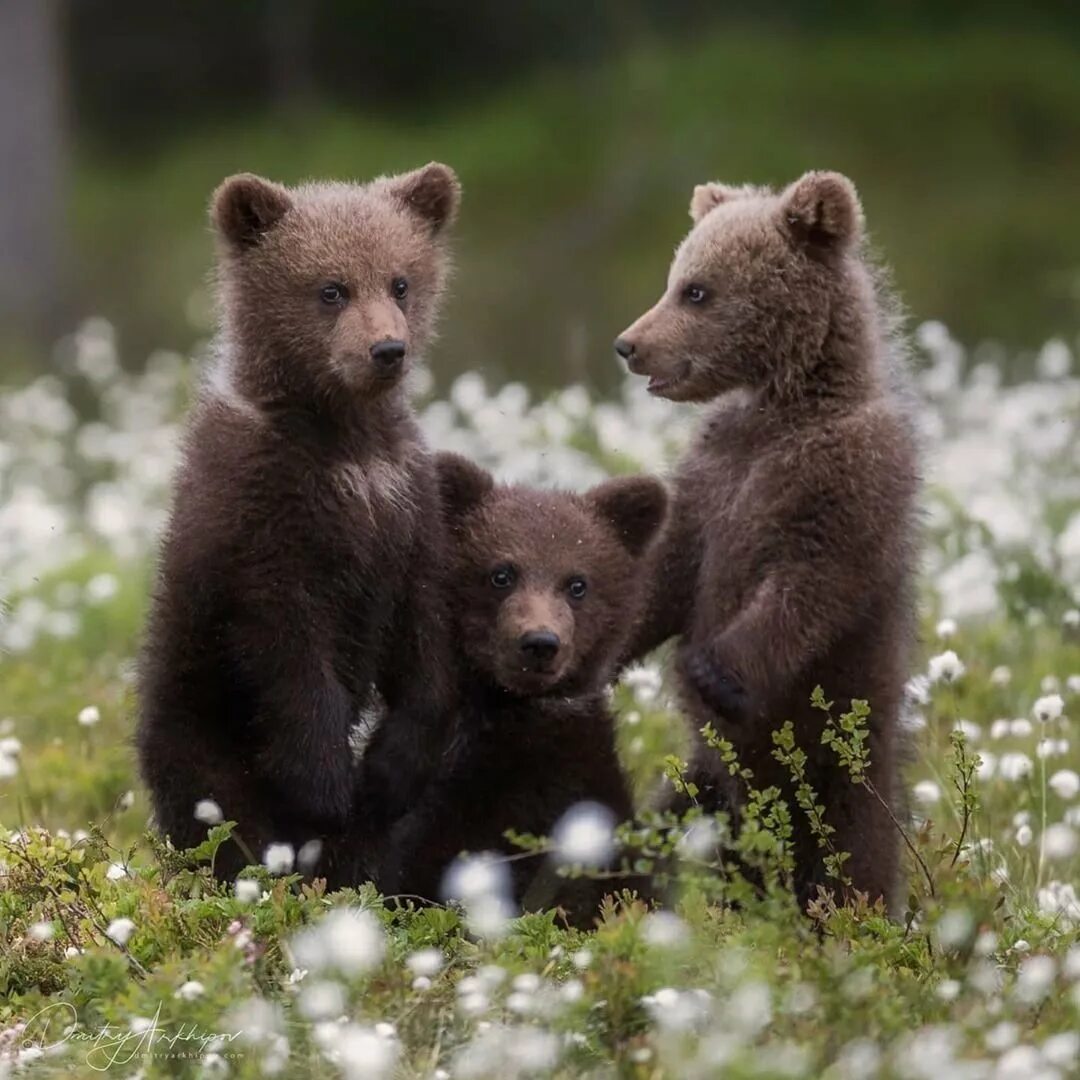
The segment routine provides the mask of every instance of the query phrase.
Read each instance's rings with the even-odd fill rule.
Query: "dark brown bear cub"
[[[649,610],[631,654],[639,655],[674,635],[682,635],[675,658],[685,705],[697,728],[710,721],[735,747],[759,787],[778,784],[790,793],[789,777],[773,756],[772,732],[789,719],[808,758],[808,778],[836,831],[832,845],[851,856],[845,867],[853,888],[889,901],[897,883],[899,838],[885,807],[848,777],[821,739],[824,715],[809,704],[817,684],[839,713],[857,698],[870,701],[870,780],[887,803],[898,797],[896,730],[912,636],[918,463],[914,427],[904,388],[904,359],[892,306],[864,253],[861,207],[851,181],[835,173],[809,173],[784,191],[710,184],[696,188],[690,209],[695,225],[676,253],[664,296],[620,337],[615,346],[635,373],[650,376],[649,390],[674,401],[712,401],[695,442],[677,469],[672,521],[656,553]],[[737,808],[739,796],[714,752],[698,744],[690,769],[707,806]],[[801,902],[814,895],[816,885],[837,886],[825,876],[821,852],[790,797],[796,823],[796,889]]]
[[[633,814],[629,792],[615,753],[613,722],[606,703],[606,688],[615,661],[638,614],[643,593],[641,559],[661,525],[667,504],[661,483],[641,476],[610,480],[581,495],[493,485],[491,475],[456,455],[440,454],[437,461],[452,550],[448,586],[459,668],[460,698],[447,757],[420,804],[399,823],[388,843],[394,858],[383,883],[385,890],[438,900],[443,875],[459,853],[516,850],[503,836],[507,829],[547,836],[570,807],[587,800],[609,808],[618,822]],[[562,906],[574,923],[589,924],[606,889],[598,882],[558,880],[557,892],[534,858],[512,863],[514,902]]]
[[[227,179],[213,197],[222,321],[215,365],[189,420],[142,659],[138,751],[158,825],[180,847],[202,840],[206,826],[193,817],[196,801],[211,799],[235,822],[242,845],[221,850],[215,868],[229,876],[274,841],[299,846],[334,839],[348,822],[354,792],[348,732],[373,693],[379,692],[390,713],[368,755],[369,768],[395,774],[392,791],[405,800],[440,743],[437,728],[449,685],[438,573],[441,543],[434,469],[406,399],[403,378],[430,339],[446,272],[445,231],[456,210],[460,191],[452,170],[434,163],[418,171],[365,184],[321,183],[290,189],[247,174]],[[335,878],[334,861],[324,857],[301,868]]]

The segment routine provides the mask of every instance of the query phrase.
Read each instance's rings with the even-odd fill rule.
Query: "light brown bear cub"
[[[694,443],[676,470],[672,520],[654,560],[651,606],[630,654],[641,655],[675,634],[681,636],[675,659],[680,691],[695,730],[708,722],[733,743],[759,788],[776,783],[791,795],[790,777],[773,756],[772,732],[789,719],[808,758],[808,778],[835,829],[833,845],[852,855],[845,868],[853,888],[889,902],[897,884],[898,838],[887,809],[839,768],[831,750],[820,745],[824,715],[809,704],[817,684],[839,713],[855,698],[870,701],[870,780],[887,803],[898,798],[896,731],[912,634],[918,462],[913,420],[904,394],[904,359],[892,306],[864,252],[862,210],[852,183],[838,173],[809,173],[783,191],[712,184],[696,187],[690,207],[694,226],[675,254],[664,296],[615,341],[632,372],[650,376],[649,391],[674,401],[711,402]],[[689,771],[707,808],[737,810],[742,795],[713,751],[697,739]],[[801,904],[831,882],[824,873],[821,851],[796,808],[796,891]]]
[[[213,197],[222,321],[215,366],[189,418],[141,666],[138,749],[159,826],[177,846],[190,847],[205,836],[205,824],[193,818],[197,801],[211,799],[236,823],[246,850],[231,843],[217,855],[216,870],[225,877],[277,841],[309,854],[300,868],[343,884],[332,847],[348,825],[386,831],[437,756],[451,684],[438,569],[443,550],[434,467],[407,401],[404,376],[431,337],[447,268],[445,237],[460,198],[457,179],[448,167],[434,163],[413,172],[364,184],[318,183],[291,189],[248,174],[227,179]],[[365,756],[365,784],[355,803],[349,731],[377,693],[390,711]]]

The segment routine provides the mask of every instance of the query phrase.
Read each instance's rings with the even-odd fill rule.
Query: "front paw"
[[[705,650],[697,649],[685,655],[682,665],[683,674],[689,685],[707,706],[731,722],[740,723],[750,715],[750,696],[740,676],[733,670],[714,659]]]

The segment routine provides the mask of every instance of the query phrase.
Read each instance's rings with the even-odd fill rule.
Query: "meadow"
[[[765,792],[749,835],[737,840],[702,818],[532,841],[532,859],[559,858],[572,871],[614,845],[613,898],[594,932],[567,930],[554,912],[515,917],[492,904],[499,866],[482,860],[469,868],[463,903],[439,907],[396,906],[367,887],[330,894],[289,872],[289,860],[244,871],[239,882],[214,885],[204,865],[229,828],[207,812],[208,841],[192,854],[169,850],[147,830],[147,802],[133,768],[134,662],[183,411],[197,366],[179,353],[156,352],[136,374],[121,363],[112,326],[92,319],[57,348],[57,371],[0,393],[0,1076],[462,1077],[575,1076],[782,1078],[1051,1080],[1077,1075],[1080,1047],[1080,757],[1069,716],[1080,711],[1080,379],[1069,345],[1051,340],[1036,355],[1030,381],[1003,383],[1011,358],[991,345],[968,353],[939,322],[918,326],[916,363],[927,473],[920,629],[903,722],[912,747],[905,778],[910,808],[901,814],[907,888],[897,919],[859,902],[840,907],[825,895],[799,913],[786,892],[785,814],[819,814],[811,792],[804,806],[782,807]],[[413,388],[431,444],[468,453],[506,478],[583,487],[612,472],[665,470],[688,440],[695,412],[650,398],[637,383],[602,401],[577,384],[538,400],[517,382],[495,388],[465,373],[438,399],[422,377]],[[628,672],[614,692],[621,754],[642,801],[661,783],[680,783],[680,723],[662,656]],[[678,901],[653,912],[632,896],[633,871],[664,865]],[[759,894],[716,865],[715,844],[759,859],[767,887]],[[865,717],[830,717],[854,783]]]

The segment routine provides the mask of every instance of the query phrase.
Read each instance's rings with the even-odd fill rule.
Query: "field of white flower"
[[[795,911],[783,888],[783,815],[762,816],[757,841],[781,886],[753,896],[707,866],[718,833],[705,821],[615,830],[603,818],[579,814],[531,857],[586,863],[616,853],[629,869],[664,866],[677,885],[678,903],[652,913],[623,892],[593,933],[565,930],[554,913],[513,918],[501,901],[502,865],[477,860],[457,874],[461,905],[418,909],[387,904],[369,888],[328,895],[290,875],[295,852],[280,851],[227,887],[214,885],[203,867],[224,834],[216,806],[199,806],[209,839],[193,856],[164,848],[146,833],[147,803],[132,766],[133,661],[192,365],[176,354],[157,353],[137,376],[121,369],[111,327],[94,320],[57,349],[55,374],[0,396],[0,1076],[469,1077],[570,1076],[1065,1079],[1080,1069],[1080,759],[1068,714],[1080,712],[1080,386],[1068,345],[1050,342],[1034,361],[1037,379],[1011,386],[999,379],[1007,360],[988,347],[969,356],[937,323],[918,328],[918,387],[924,426],[927,483],[922,638],[909,686],[910,812],[903,822],[909,896],[897,922],[862,905],[813,904],[810,916]],[[421,411],[431,443],[471,455],[506,478],[582,487],[613,471],[664,470],[685,443],[696,417],[627,385],[620,401],[596,401],[580,386],[535,403],[520,384],[493,390],[470,374]],[[660,662],[629,671],[615,694],[621,752],[639,795],[678,774],[679,725]],[[613,892],[633,885],[613,875]]]

